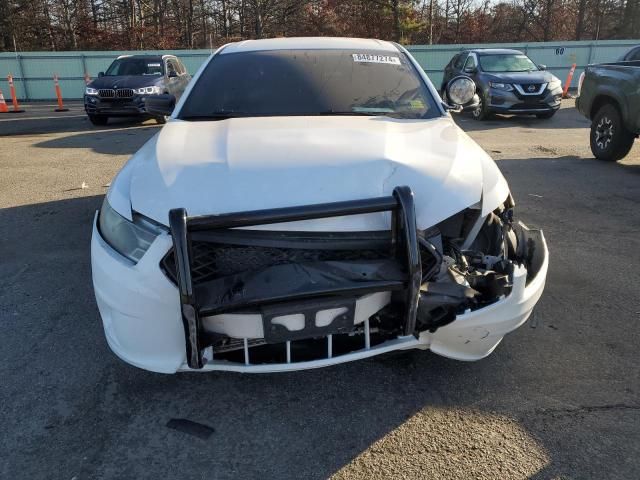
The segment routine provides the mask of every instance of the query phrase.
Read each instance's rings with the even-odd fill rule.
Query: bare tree
[[[404,43],[447,43],[541,41],[595,38],[637,38],[640,34],[640,0],[444,0],[0,0],[0,50],[13,50],[15,40],[16,48],[24,50],[184,48],[201,48],[245,38],[304,35],[332,35],[382,38]]]

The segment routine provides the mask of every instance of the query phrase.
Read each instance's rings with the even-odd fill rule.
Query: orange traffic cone
[[[13,81],[13,77],[10,73],[7,78],[8,78],[9,88],[10,86],[10,92],[12,99],[12,103],[13,109],[9,112],[12,113],[21,113],[25,111],[22,109],[20,109],[17,98],[15,88]]]
[[[61,90],[60,88],[57,74],[54,74],[54,84],[57,100],[58,107],[53,111],[58,112],[62,112],[69,111],[69,109],[64,107],[63,103]]]
[[[563,91],[562,98],[569,98],[568,93],[569,88],[571,84],[574,73],[576,68],[576,64],[574,63],[571,68],[568,74]]]
[[[2,91],[0,89],[0,113],[8,113],[9,111],[8,107],[4,98]]]

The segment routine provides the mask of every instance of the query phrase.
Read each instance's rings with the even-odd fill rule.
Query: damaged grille
[[[389,258],[389,251],[373,249],[341,250],[297,248],[287,248],[222,244],[217,242],[193,241],[191,247],[191,262],[192,282],[197,285],[212,279],[233,275],[248,271],[255,271],[271,266],[295,263],[323,261],[339,261],[376,260]],[[177,284],[175,256],[173,247],[161,261],[161,268],[172,281]]]
[[[422,275],[413,194],[408,186],[396,186],[391,196],[214,215],[190,217],[184,207],[169,210],[169,224],[175,252],[171,251],[161,261],[162,267],[178,286],[185,337],[187,365],[193,369],[202,369],[208,360],[203,347],[217,345],[216,339],[239,336],[204,332],[200,319],[225,313],[257,309],[261,314],[263,336],[267,344],[281,343],[285,339],[287,364],[291,362],[291,341],[324,337],[327,342],[327,359],[332,357],[332,336],[352,332],[356,314],[355,309],[358,295],[396,293],[403,313],[402,319],[394,330],[407,336],[414,334]],[[251,229],[247,227],[383,212],[391,212],[391,229],[380,232],[351,232],[333,233],[265,231]],[[368,318],[364,318],[365,350],[371,349],[371,330]],[[242,334],[245,365],[250,363],[248,342],[251,335]],[[318,324],[318,313],[332,311],[333,319],[327,324]],[[303,320],[302,328],[289,328],[282,319]]]

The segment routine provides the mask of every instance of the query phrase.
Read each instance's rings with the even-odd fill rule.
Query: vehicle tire
[[[555,115],[556,111],[557,110],[553,110],[553,111],[542,113],[535,114],[538,119],[549,119],[553,117]]]
[[[593,118],[590,133],[590,144],[593,155],[598,159],[608,161],[616,161],[625,157],[630,150],[633,144],[635,136],[624,127],[620,113],[617,107],[611,104],[606,104],[600,108]]]
[[[479,121],[486,120],[492,117],[492,113],[488,109],[487,103],[484,94],[481,93],[478,95],[480,103],[477,108],[471,111],[471,113],[474,119]]]
[[[155,116],[153,117],[156,122],[157,123],[162,125],[166,123],[167,120],[165,116],[161,115],[159,116]]]
[[[88,115],[90,121],[93,125],[98,126],[102,126],[106,125],[108,121],[108,117],[107,116],[99,115]]]

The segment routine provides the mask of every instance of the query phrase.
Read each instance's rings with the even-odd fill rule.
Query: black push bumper
[[[190,368],[199,369],[204,366],[203,349],[212,343],[211,336],[202,330],[201,317],[235,311],[251,309],[262,314],[266,343],[272,343],[348,332],[352,329],[356,296],[377,292],[392,291],[403,301],[404,309],[402,330],[405,335],[415,334],[422,271],[416,224],[413,195],[409,187],[395,187],[392,196],[350,201],[206,216],[189,217],[185,209],[173,209],[168,213],[174,248],[175,273],[180,295],[182,317],[185,333],[187,362]],[[388,243],[389,253],[388,258],[350,261],[319,261],[303,263],[284,263],[214,279],[201,283],[194,283],[192,236],[205,232],[228,232],[236,228],[380,212],[391,211],[391,230]],[[293,332],[270,321],[276,317],[289,314],[303,314],[305,321],[304,329]],[[326,327],[317,327],[314,320],[316,312],[332,308],[341,308],[343,312]]]

